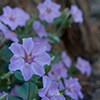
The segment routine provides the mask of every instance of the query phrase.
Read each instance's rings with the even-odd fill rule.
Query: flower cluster
[[[10,91],[10,93],[9,94],[5,93],[0,93],[0,99],[5,96],[8,100],[7,96],[8,94],[10,99],[12,100],[16,100],[20,98],[24,100],[64,100],[71,99],[76,100],[83,99],[82,88],[78,78],[74,78],[74,75],[72,71],[73,71],[75,67],[75,72],[77,69],[83,74],[87,74],[85,75],[90,76],[91,72],[91,67],[90,62],[80,57],[78,57],[76,63],[75,61],[73,65],[73,62],[71,58],[68,53],[61,48],[61,50],[59,50],[61,41],[60,38],[63,35],[59,33],[61,33],[63,28],[67,27],[69,20],[74,19],[72,20],[76,23],[82,23],[83,21],[83,14],[81,10],[76,6],[72,5],[70,10],[66,11],[67,10],[61,11],[60,12],[61,5],[60,5],[56,3],[51,0],[44,0],[44,2],[42,2],[37,5],[37,9],[39,12],[39,17],[37,13],[34,13],[32,19],[29,14],[22,9],[18,7],[12,8],[8,6],[3,7],[3,13],[0,17],[0,33],[4,35],[4,37],[8,40],[3,46],[2,52],[4,52],[4,54],[2,58],[1,52],[0,51],[0,56],[2,60],[0,58],[0,61],[4,60],[5,63],[4,66],[10,66],[6,70],[5,73],[9,68],[9,72],[5,75],[1,77],[0,77],[0,81],[4,79],[6,80],[7,78],[7,87],[6,91]],[[5,56],[5,59],[10,61],[7,62],[3,59]],[[70,15],[67,18],[66,15]],[[34,17],[38,16],[38,18]],[[9,52],[9,54],[5,54]],[[55,47],[59,46],[58,48]],[[10,42],[8,41],[11,40]],[[0,75],[1,76],[2,72]],[[15,79],[17,78],[18,80]]]

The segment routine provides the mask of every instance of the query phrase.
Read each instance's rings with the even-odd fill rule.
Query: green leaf
[[[8,100],[23,100],[19,98],[14,96],[8,96]]]
[[[61,42],[59,41],[61,41],[59,36],[58,35],[58,34],[49,33],[49,42],[54,44],[59,43]]]
[[[23,100],[27,100],[28,90],[28,85],[29,84],[25,83],[23,85],[18,87],[17,89],[16,87],[16,92],[19,97],[23,98]]]
[[[60,17],[58,18],[57,18],[53,21],[54,25],[58,25],[61,24],[62,20],[62,18]]]
[[[28,83],[25,83],[21,86],[16,89],[16,91],[17,95],[23,99],[23,100],[27,100],[28,94],[28,88],[30,88],[30,95],[31,99],[34,98],[38,98],[38,89],[37,85],[31,82],[30,83],[30,87],[27,86],[29,86]]]
[[[70,77],[71,75],[71,77],[79,73],[79,72],[75,66],[75,63],[73,63],[68,72],[68,76]]]
[[[7,62],[9,62],[10,57],[11,59],[12,54],[8,48],[8,46],[4,46],[4,47],[0,49],[0,58]]]
[[[45,67],[45,71],[46,73],[44,74],[48,74],[49,70],[50,72],[51,67],[47,65],[43,66]]]
[[[14,74],[17,79],[21,81],[24,81],[22,74],[20,71],[15,71]]]
[[[38,97],[38,88],[36,84],[32,83],[31,82],[30,88],[31,88],[30,92],[31,90],[30,94],[31,92],[31,98],[39,98]],[[39,99],[35,99],[37,100]]]
[[[34,82],[38,81],[41,77],[40,77],[36,75],[32,75],[34,76],[30,79]]]

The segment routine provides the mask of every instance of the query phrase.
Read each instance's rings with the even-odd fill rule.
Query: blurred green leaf
[[[58,34],[54,34],[50,33],[48,34],[49,38],[49,42],[53,44],[58,43],[60,43],[60,36],[59,38]]]
[[[24,81],[22,74],[20,71],[15,71],[14,74],[17,79],[21,81]]]
[[[8,96],[8,100],[23,100],[19,98],[14,96]]]
[[[54,25],[60,25],[62,21],[62,18],[60,17],[58,18],[57,18],[53,21]]]
[[[33,84],[35,83],[30,82],[30,87],[27,86],[29,86],[28,83],[25,83],[21,86],[16,89],[16,91],[17,95],[23,99],[23,100],[27,100],[28,94],[28,88],[30,88],[30,97],[33,98],[38,98],[38,89],[37,85]],[[32,100],[32,99],[31,98],[31,100]]]
[[[38,81],[41,77],[40,77],[36,75],[32,75],[34,76],[30,79],[34,82]]]
[[[5,62],[9,62],[10,57],[11,59],[12,54],[8,48],[9,47],[5,45],[4,47],[0,49],[0,58],[4,60]]]
[[[71,75],[71,77],[79,73],[79,72],[75,66],[75,64],[73,63],[68,72],[68,76],[70,77]]]

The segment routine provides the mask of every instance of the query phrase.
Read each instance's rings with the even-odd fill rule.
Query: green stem
[[[30,80],[28,83],[28,99],[26,100],[30,100]]]

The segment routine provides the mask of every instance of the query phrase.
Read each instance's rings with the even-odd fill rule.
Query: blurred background
[[[84,100],[100,100],[100,0],[53,0],[56,2],[62,5],[62,10],[67,7],[69,8],[72,4],[74,4],[81,8],[84,14],[84,23],[82,24],[73,24],[70,28],[66,27],[67,28],[62,31],[63,36],[62,37],[62,44],[65,49],[66,47],[66,49],[70,56],[74,59],[79,56],[81,56],[84,58],[89,60],[92,64],[93,70],[92,75],[89,79],[88,81],[82,77],[84,90],[86,95]],[[34,10],[35,11],[36,11],[36,7],[38,3],[39,2],[43,0],[0,0],[0,8],[5,7],[3,6],[9,5],[12,7],[18,6],[22,8],[28,12],[32,15]]]

